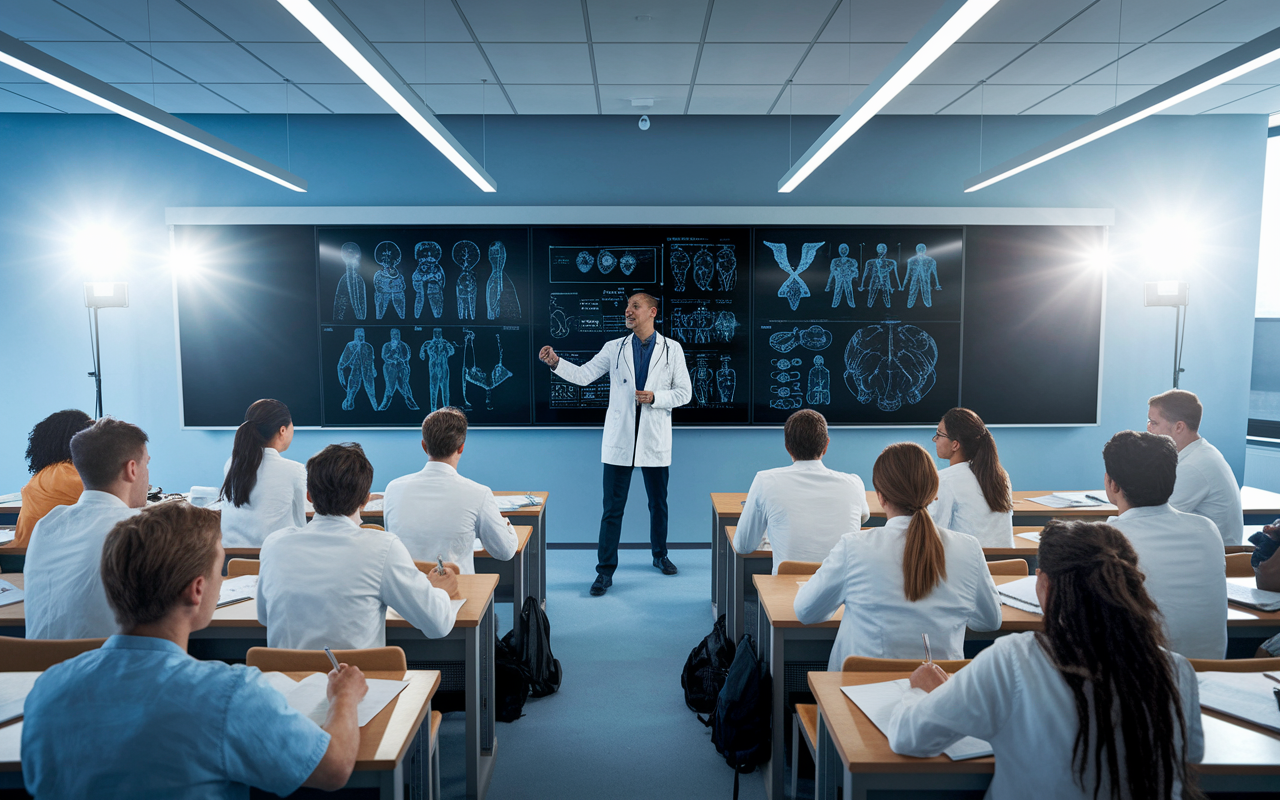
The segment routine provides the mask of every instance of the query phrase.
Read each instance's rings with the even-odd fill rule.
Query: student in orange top
[[[91,425],[93,420],[82,411],[72,409],[56,412],[35,425],[30,435],[26,458],[33,477],[21,491],[22,503],[12,547],[26,547],[36,523],[56,506],[75,504],[83,491],[82,481],[71,460],[70,441],[73,436]]]

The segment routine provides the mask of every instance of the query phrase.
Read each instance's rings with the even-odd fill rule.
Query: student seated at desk
[[[784,560],[821,562],[845,533],[858,530],[869,518],[864,485],[859,476],[829,469],[821,462],[830,442],[825,418],[813,409],[802,409],[788,417],[784,429],[784,446],[793,463],[789,466],[758,472],[753,481],[736,528],[732,546],[739,553],[748,554],[759,548],[767,531],[773,555],[773,573]]]
[[[1177,482],[1168,502],[1174,509],[1203,516],[1214,522],[1225,545],[1241,545],[1243,538],[1243,514],[1240,488],[1231,469],[1220,452],[1197,433],[1204,409],[1194,392],[1174,389],[1149,399],[1147,432],[1172,437],[1177,449]]]
[[[462,574],[474,574],[473,545],[477,538],[492,557],[505,562],[513,558],[519,542],[513,526],[502,516],[490,488],[463,477],[456,470],[465,446],[467,423],[466,415],[458,408],[446,407],[430,413],[422,424],[422,447],[430,459],[421,471],[390,481],[384,496],[385,527],[401,539],[415,560],[435,562],[438,558],[457,564]]]
[[[224,467],[225,478],[221,491],[222,534],[224,547],[260,547],[269,534],[282,528],[306,525],[306,472],[303,465],[282,456],[292,443],[294,428],[288,406],[276,400],[263,399],[252,403],[235,435],[232,455]]]
[[[967,735],[989,741],[995,756],[995,772],[986,795],[988,799],[1055,798],[1078,800],[1116,797],[1182,799],[1184,786],[1193,781],[1186,764],[1200,762],[1204,749],[1196,677],[1187,659],[1165,650],[1156,606],[1145,590],[1139,557],[1122,534],[1108,524],[1052,521],[1044,528],[1038,548],[1037,593],[1045,613],[1043,632],[1003,635],[951,678],[933,663],[924,664],[911,675],[911,687],[891,718],[887,737],[894,753],[930,758]]]
[[[1127,537],[1139,557],[1139,566],[1146,578],[1146,590],[1161,612],[1170,649],[1189,658],[1220,659],[1225,655],[1227,640],[1227,610],[1224,545],[1213,522],[1204,517],[1175,510],[1169,502],[1178,473],[1178,455],[1171,438],[1144,432],[1123,431],[1114,435],[1103,449],[1106,495],[1121,513],[1106,520]]]
[[[359,444],[329,445],[307,462],[308,497],[315,507],[315,518],[304,527],[285,528],[269,535],[261,550],[257,605],[258,620],[266,626],[268,647],[296,649],[359,649],[385,646],[386,610],[390,606],[427,637],[438,638],[449,634],[456,618],[449,599],[458,592],[456,574],[421,573],[402,542],[391,532],[361,528],[359,512],[367,499],[374,471]]]
[[[845,533],[810,580],[800,587],[793,606],[800,623],[809,625],[828,619],[843,603],[844,613],[829,660],[829,670],[839,670],[848,655],[884,658],[914,658],[922,654],[921,633],[928,633],[940,658],[961,659],[966,626],[979,631],[998,630],[1002,621],[1000,601],[979,542],[973,536],[937,528],[925,507],[938,491],[937,471],[929,454],[919,444],[904,442],[887,446],[873,465],[873,485],[889,519],[884,527]]]
[[[147,451],[148,436],[137,426],[106,416],[72,437],[70,448],[75,467],[86,489],[74,505],[56,507],[35,525],[24,565],[26,637],[36,639],[69,639],[106,637],[118,632],[114,614],[108,604],[99,570],[104,541],[116,523],[134,515],[147,503],[150,457]]]
[[[265,682],[257,668],[194,659],[186,652],[190,634],[209,625],[219,597],[223,559],[218,513],[177,500],[155,505],[114,526],[103,548],[101,567],[108,600],[124,633],[112,636],[102,647],[52,667],[38,678],[25,703],[21,747],[24,786],[37,798],[247,798],[249,785],[287,796],[303,785],[331,790],[343,787],[354,767],[358,750],[357,704],[368,688],[360,669],[344,665],[329,674],[329,709],[323,729],[288,705],[283,695]]]
[[[929,507],[929,512],[939,526],[974,536],[986,548],[1013,548],[1013,507],[1010,479],[1000,463],[994,438],[979,416],[967,408],[953,408],[944,415],[933,437],[937,456],[948,460],[950,465],[940,471],[938,497]]]
[[[83,491],[82,481],[72,462],[70,450],[70,440],[74,435],[92,424],[92,419],[80,410],[62,410],[51,415],[35,425],[29,436],[26,455],[29,471],[33,476],[21,491],[22,501],[13,541],[4,546],[27,547],[34,525],[57,506],[75,504]]]

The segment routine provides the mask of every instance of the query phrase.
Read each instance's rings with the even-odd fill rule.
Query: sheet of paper
[[[24,601],[24,591],[4,580],[0,580],[0,606],[6,606],[18,603]]]
[[[909,682],[906,678],[894,681],[856,686],[846,686],[841,688],[844,693],[873,723],[887,737],[889,724],[895,709],[901,702],[903,696],[909,687]],[[943,751],[951,760],[962,760],[992,755],[993,751],[988,743],[974,737],[965,737]]]
[[[1280,733],[1280,711],[1273,692],[1277,684],[1260,673],[1201,672],[1197,674],[1201,706],[1244,720]]]
[[[1037,532],[1030,533],[1024,533],[1016,534],[1021,538],[1023,538],[1030,541],[1038,543],[1040,542],[1041,534]]]
[[[298,682],[281,672],[263,672],[262,674],[264,681],[274,689],[287,697],[290,692],[296,687]]]
[[[16,529],[11,527],[7,527],[3,528],[0,528],[0,544],[6,544],[13,541],[16,536]]]
[[[319,725],[324,725],[329,706],[327,696],[328,676],[323,673],[313,673],[294,685],[286,696],[289,705],[307,716]],[[365,697],[360,702],[357,710],[358,726],[362,727],[380,712],[408,685],[408,681],[398,681],[375,679],[367,679],[368,691]]]
[[[541,497],[529,494],[524,495],[495,495],[494,497],[500,511],[513,511],[521,508],[540,505],[541,503]]]
[[[244,575],[239,577],[225,579],[222,584],[217,607],[222,607],[256,597],[259,575]]]
[[[1036,593],[1036,586],[1037,578],[1033,575],[997,586],[1001,601],[1005,605],[1038,614],[1042,613]]]
[[[1229,606],[1227,610],[1227,620],[1250,620],[1259,618],[1253,613],[1240,609],[1233,608]]]
[[[1275,611],[1280,610],[1280,593],[1274,592],[1269,592],[1227,581],[1227,600],[1266,611]]]
[[[0,674],[0,726],[22,716],[25,699],[32,689],[36,680],[42,674],[39,672],[10,672]]]
[[[0,495],[0,505],[21,505],[21,492],[15,492],[6,494]]]
[[[1099,507],[1107,505],[1105,492],[1101,490],[1086,492],[1061,492],[1039,497],[1027,498],[1032,502],[1053,508]]]
[[[451,604],[454,615],[456,619],[457,614],[466,602],[465,598],[461,599],[451,599]]]

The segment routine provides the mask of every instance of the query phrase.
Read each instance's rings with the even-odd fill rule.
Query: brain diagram
[[[845,383],[863,405],[874,400],[880,411],[896,411],[905,403],[916,404],[934,387],[938,350],[935,340],[923,330],[913,325],[890,321],[860,328],[850,340],[845,351]]]

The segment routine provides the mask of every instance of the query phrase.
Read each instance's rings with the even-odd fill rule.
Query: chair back
[[[1004,560],[990,561],[986,562],[991,575],[1014,576],[1025,577],[1029,575],[1028,565],[1026,561],[1021,558],[1013,558]]]
[[[918,659],[888,659],[854,656],[847,656],[843,664],[842,671],[851,672],[912,672],[924,662]],[[971,662],[969,658],[958,660],[936,660],[932,662],[948,673],[954,673]]]
[[[371,523],[365,523],[360,525],[361,528],[374,530],[385,531],[384,527],[380,525]]]
[[[256,575],[260,574],[260,561],[256,559],[232,558],[227,562],[226,571],[226,578],[232,578],[247,575]]]
[[[1268,672],[1280,670],[1280,656],[1270,658],[1213,659],[1188,659],[1193,668],[1197,672],[1211,671],[1244,673],[1249,672]]]
[[[246,665],[265,671],[292,672],[330,672],[332,666],[324,650],[293,650],[280,648],[254,647],[247,650]],[[407,663],[404,651],[398,646],[351,650],[333,650],[334,655],[340,663],[345,663],[365,671],[406,671]]]
[[[418,569],[426,575],[437,568],[436,562],[415,560],[414,562]],[[456,574],[461,574],[459,566],[453,562],[443,562],[446,569],[451,570]]]
[[[1256,575],[1251,563],[1252,554],[1247,552],[1229,554],[1225,556],[1225,562],[1226,577],[1231,578],[1248,577],[1250,578]]]
[[[0,636],[0,672],[43,671],[56,664],[102,646],[106,639],[101,638],[66,640],[39,640]]]
[[[819,562],[813,562],[791,561],[780,561],[776,574],[787,574],[810,575],[814,574],[821,565]]]

